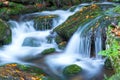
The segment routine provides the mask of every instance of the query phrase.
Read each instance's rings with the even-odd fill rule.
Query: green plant
[[[107,45],[109,45],[108,49],[105,50],[100,52],[99,54],[103,55],[104,56],[108,57],[108,59],[112,62],[110,62],[113,68],[115,72],[115,73],[116,74],[108,79],[104,79],[107,80],[119,80],[120,78],[118,75],[119,72],[120,74],[120,61],[119,63],[120,59],[120,44],[119,40],[116,39],[116,36],[111,33],[112,28],[113,27],[109,26],[107,32],[107,41],[106,39],[107,43],[106,41]],[[107,66],[112,67],[108,65],[107,65]]]

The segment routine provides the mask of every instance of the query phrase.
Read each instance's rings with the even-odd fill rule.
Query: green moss
[[[3,21],[0,19],[0,40],[2,43],[0,44],[7,44],[11,42],[11,32],[9,31],[11,31],[7,24]]]
[[[118,73],[114,75],[108,79],[106,80],[120,80],[120,73]]]
[[[37,74],[41,74],[45,73],[43,70],[34,66],[25,65],[17,64],[17,67],[21,70],[32,73],[36,73],[37,76]]]
[[[55,51],[55,48],[48,48],[50,49],[46,49],[42,52],[41,53],[42,55],[46,55],[52,53],[56,52]]]
[[[34,77],[34,80],[55,80],[51,78],[43,71],[43,70],[37,67],[29,65],[26,65],[13,63],[11,64],[7,64],[0,66],[0,72],[1,70],[0,75],[0,80],[20,80],[24,79],[29,80],[33,80]]]
[[[120,6],[118,6],[114,8],[113,11],[117,13],[120,13]]]
[[[58,34],[55,38],[55,42],[58,44],[62,42],[63,41],[64,41]]]
[[[100,15],[101,11],[101,10],[98,6],[94,5],[86,7],[84,7],[81,9],[79,9],[81,10],[77,12],[73,15],[68,18],[67,21],[62,24],[54,29],[55,32],[57,32],[57,34],[65,40],[68,41],[73,34],[78,28],[78,27],[82,26],[92,19]]]
[[[63,71],[63,74],[67,76],[72,76],[81,72],[82,70],[83,69],[79,66],[75,64],[71,64],[73,65],[66,66]]]

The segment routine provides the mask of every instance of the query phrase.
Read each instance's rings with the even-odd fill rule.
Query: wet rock
[[[68,43],[64,40],[58,35],[55,37],[55,41],[58,45],[58,48],[64,50],[67,44]]]
[[[113,69],[112,63],[110,59],[108,59],[110,58],[106,59],[104,65],[106,69]]]
[[[56,31],[58,35],[65,40],[68,41],[73,34],[78,28],[79,27],[86,24],[89,20],[94,18],[100,14],[101,13],[101,9],[96,5],[93,4],[93,5],[86,7],[84,7],[77,12],[73,15],[68,18],[67,21],[62,24],[54,29],[55,33]]]
[[[57,19],[57,15],[44,15],[46,16],[42,15],[44,16],[39,16],[34,19],[34,23],[35,21],[34,25],[36,30],[44,30],[51,29],[53,26],[53,21],[56,17]]]
[[[81,72],[82,70],[83,69],[79,66],[75,64],[71,64],[73,65],[66,66],[63,70],[63,74],[66,76],[73,76]]]
[[[64,41],[58,44],[58,48],[64,50],[67,44],[67,43],[68,42]]]
[[[55,48],[48,48],[50,49],[46,49],[40,53],[43,55],[46,55],[52,53],[54,53],[56,51]]]
[[[22,46],[26,46],[37,47],[41,45],[40,40],[36,38],[32,37],[29,37],[25,38],[25,40],[23,42]]]
[[[9,44],[11,41],[11,31],[7,24],[2,20],[0,18],[0,45]]]
[[[48,80],[48,78],[49,77],[45,76],[45,72],[41,69],[37,67],[28,65],[17,64],[13,63],[15,64],[7,64],[0,66],[0,80],[44,80],[42,79]]]

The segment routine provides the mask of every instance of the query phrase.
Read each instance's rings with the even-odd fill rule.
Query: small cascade
[[[91,4],[81,4],[72,11],[70,11],[70,9],[65,11],[63,10],[50,11],[46,11],[29,14],[26,15],[21,17],[19,21],[15,21],[11,20],[8,22],[10,25],[12,32],[12,40],[11,44],[7,45],[4,45],[0,50],[0,61],[2,64],[7,63],[28,63],[23,59],[35,58],[40,55],[42,51],[46,49],[53,48],[58,49],[56,43],[55,44],[54,39],[55,35],[52,32],[53,29],[58,26],[65,22],[68,18],[68,17],[72,15],[83,7],[84,6],[89,5]],[[55,54],[44,56],[44,60],[43,63],[44,63],[43,67],[46,68],[46,66],[51,70],[50,74],[52,73],[61,77],[63,77],[62,72],[62,71],[64,68],[64,67],[72,64],[76,64],[82,68],[85,72],[85,76],[87,76],[87,79],[85,80],[88,80],[95,75],[101,70],[101,65],[103,65],[103,61],[104,62],[98,54],[98,52],[102,50],[103,49],[103,45],[102,39],[103,39],[101,31],[102,31],[101,25],[104,24],[104,21],[102,24],[100,23],[95,30],[92,29],[96,27],[97,26],[95,26],[99,19],[103,18],[103,16],[101,15],[97,17],[88,21],[86,22],[88,23],[83,23],[73,35],[68,43],[68,44],[64,52],[60,54]],[[35,17],[43,16],[47,16],[49,15],[57,15],[57,18],[50,19],[48,22],[50,21],[50,25],[49,23],[44,27],[43,25],[41,30],[36,30],[35,23],[36,22],[32,19]],[[91,48],[94,48],[94,52],[93,50],[94,57],[91,58],[91,52],[92,52]],[[51,40],[49,43],[48,38],[51,38]],[[92,45],[92,43],[94,43],[94,47],[90,45]],[[39,64],[35,63],[32,64],[37,64],[39,67]],[[49,28],[48,27],[48,26],[53,26]],[[44,21],[40,23],[42,24],[45,20]]]
[[[103,50],[102,45],[102,35],[101,31],[102,33],[101,27],[98,27],[96,31],[95,32],[95,38],[94,36],[95,42],[95,58],[101,58],[101,56],[97,54],[102,50]]]
[[[83,57],[85,57],[90,58],[91,54],[90,56],[91,52],[91,39],[93,32],[91,29],[91,28],[97,21],[97,20],[101,18],[101,16],[98,17],[93,20],[92,20],[83,26],[80,26],[80,27],[72,37],[71,40],[70,40],[68,45],[65,51],[65,53],[75,53],[79,54]],[[101,49],[102,51],[102,45],[101,47],[102,43],[103,42],[99,42],[99,44],[98,45],[98,41],[100,41],[101,38],[97,38],[102,36],[99,35],[96,35],[96,39],[95,43],[96,49],[95,50],[97,54]]]
[[[21,17],[20,16],[20,20],[16,21],[11,20],[7,23],[10,25],[12,32],[12,40],[11,44],[7,45],[4,45],[0,50],[0,62],[2,63],[19,62],[17,63],[24,62],[21,60],[28,57],[26,56],[33,57],[34,57],[39,54],[44,50],[50,48],[56,48],[57,50],[57,46],[53,39],[54,37],[54,34],[51,34],[51,31],[56,27],[66,21],[68,17],[72,15],[78,10],[78,6],[76,10],[72,12],[68,10],[65,11],[65,10],[48,11],[46,11],[35,13],[24,15]],[[51,25],[52,25],[52,28],[51,29],[43,30],[44,31],[40,30],[36,30],[34,24],[34,20],[31,20],[35,17],[42,16],[46,16],[44,15],[48,16],[46,15],[57,15],[57,18],[54,18]],[[49,41],[48,40],[49,36],[53,40]],[[80,6],[79,8],[81,8]],[[67,16],[66,14],[67,12]]]
[[[55,74],[61,77],[62,75],[62,70],[63,70],[65,66],[73,64],[76,64],[83,68],[82,69],[86,71],[87,73],[85,74],[87,79],[84,80],[90,80],[88,79],[92,77],[100,71],[101,67],[103,64],[104,60],[97,58],[90,58],[91,52],[91,48],[92,38],[91,38],[93,34],[92,28],[94,24],[95,25],[98,20],[102,18],[102,16],[99,16],[97,17],[96,18],[91,20],[90,22],[86,23],[82,26],[80,26],[78,30],[74,33],[68,44],[64,53],[57,55],[53,55],[46,57],[46,62],[50,68],[53,72]],[[98,45],[96,45],[97,48],[101,47],[101,43],[100,42],[98,47]],[[97,49],[96,51],[98,51]],[[98,40],[99,42],[99,39]]]

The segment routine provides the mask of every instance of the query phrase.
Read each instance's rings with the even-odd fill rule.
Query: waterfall
[[[54,28],[58,26],[67,20],[68,17],[72,15],[76,12],[82,7],[80,6],[76,7],[76,9],[72,12],[69,10],[60,10],[50,11],[46,11],[34,13],[28,14],[21,16],[19,21],[15,21],[11,20],[7,23],[9,24],[12,31],[12,42],[8,45],[4,45],[0,50],[0,61],[1,63],[5,63],[18,62],[18,63],[23,62],[22,59],[32,57],[34,57],[39,54],[44,50],[50,48],[56,48],[57,50],[57,46],[55,42],[54,43],[54,39],[51,40],[53,41],[49,43],[48,41],[48,37],[51,36],[51,32]],[[41,16],[45,16],[46,15],[55,15],[59,16],[55,19],[53,19],[52,23],[52,27],[51,29],[43,30],[45,31],[36,30],[34,26],[34,21],[32,19],[35,17]],[[67,16],[66,14],[67,12]],[[27,57],[28,56],[30,57]]]
[[[94,26],[98,20],[102,18],[103,18],[103,16],[99,16],[94,19],[90,20],[89,22],[84,24],[84,25],[79,27],[78,29],[73,35],[68,43],[68,44],[64,53],[55,55],[51,55],[47,57],[46,58],[46,62],[50,68],[53,72],[55,74],[59,76],[62,76],[62,71],[64,67],[68,65],[75,64],[79,65],[83,70],[87,71],[86,76],[87,77],[91,77],[96,74],[96,73],[100,71],[101,67],[103,64],[104,60],[103,60],[99,58],[97,58],[100,55],[96,55],[96,58],[91,58],[90,59],[91,47],[91,38],[94,32],[95,31],[92,31],[93,24]],[[101,40],[99,37],[95,42],[96,46],[94,47],[99,48],[94,51],[99,52],[97,51],[101,50],[102,45],[101,42],[97,42]],[[99,33],[98,31],[97,33]],[[89,80],[88,78],[87,80]]]
[[[60,25],[65,22],[68,18],[68,17],[72,15],[79,10],[80,10],[81,7],[87,5],[91,5],[89,4],[80,4],[74,11],[66,10],[45,11],[29,14],[22,16],[19,21],[15,21],[11,20],[8,22],[12,31],[12,40],[11,44],[7,45],[4,45],[4,46],[0,48],[0,61],[2,64],[7,63],[22,63],[26,62],[23,60],[26,59],[33,58],[40,55],[43,50],[50,48],[56,48],[57,50],[57,46],[53,38],[55,37],[52,38],[52,42],[49,43],[48,41],[48,37],[51,36],[51,31],[56,27]],[[86,75],[89,77],[94,76],[94,74],[97,74],[101,69],[101,64],[102,66],[104,61],[101,58],[97,53],[102,50],[102,41],[101,26],[98,26],[96,30],[94,32],[93,29],[92,29],[99,19],[103,18],[103,16],[99,16],[94,19],[89,20],[86,24],[85,22],[82,26],[79,26],[78,30],[75,32],[68,43],[68,44],[64,52],[59,54],[55,54],[44,56],[44,66],[46,69],[46,66],[50,68],[51,72],[53,72],[55,75],[62,76],[62,71],[64,67],[72,64],[76,64],[80,66],[83,70],[87,72],[85,75]],[[36,17],[46,15],[57,15],[58,17],[52,20],[52,27],[51,29],[37,30],[35,29],[34,22],[33,20],[28,17],[31,16],[31,15]],[[95,58],[91,58],[91,50],[92,46],[90,45],[94,42],[91,40],[94,40]]]
[[[102,49],[102,32],[101,27],[98,27],[95,33],[95,50],[96,58],[101,58],[100,54],[99,56],[98,54],[101,50],[102,52],[103,47]]]
[[[91,29],[92,25],[94,25],[97,21],[97,20],[101,18],[103,16],[100,16],[94,19],[82,26],[80,26],[80,27],[74,34],[70,40],[65,51],[65,53],[75,53],[79,54],[83,57],[87,57],[90,58],[91,48],[91,37],[93,33],[93,31]],[[95,41],[95,51],[96,55],[101,49],[102,51],[102,46],[101,35],[98,31],[97,34],[95,38],[96,38]]]

